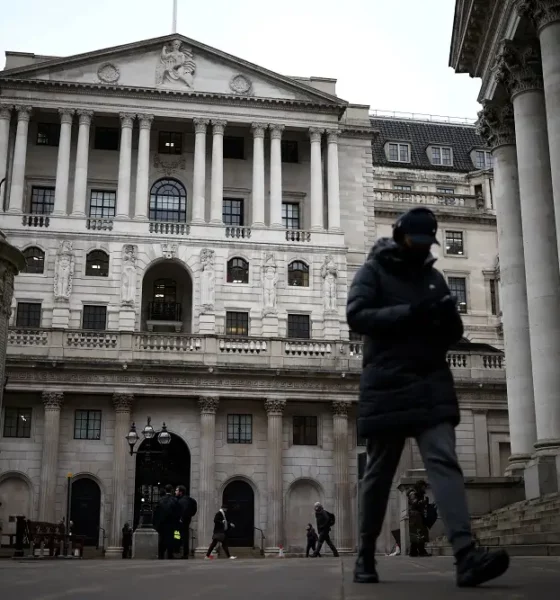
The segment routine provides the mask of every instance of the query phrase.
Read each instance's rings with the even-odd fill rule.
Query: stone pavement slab
[[[411,598],[422,600],[449,600],[477,595],[478,599],[518,600],[557,597],[560,586],[560,559],[552,558],[513,559],[511,570],[501,579],[475,590],[463,590],[455,588],[453,561],[447,558],[412,559],[403,557],[386,558],[379,559],[379,569],[383,582],[376,585],[360,585],[352,583],[353,558],[237,560],[191,561],[144,561],[126,560],[50,561],[16,562],[9,560],[0,561],[0,599],[5,600],[147,600],[158,598],[165,600],[207,600],[219,598],[230,600],[345,600],[400,600]]]

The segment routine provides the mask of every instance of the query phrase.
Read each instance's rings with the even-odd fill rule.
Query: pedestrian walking
[[[306,549],[306,558],[308,558],[311,551],[315,554],[316,547],[318,540],[318,536],[316,531],[313,527],[311,523],[309,523],[306,529],[307,544]]]
[[[318,543],[313,555],[313,557],[320,557],[320,553],[323,543],[326,543],[335,557],[340,556],[330,537],[330,531],[335,522],[335,518],[334,514],[329,512],[324,509],[321,503],[315,502],[314,509],[316,518],[318,537]]]
[[[159,501],[154,514],[154,527],[159,534],[158,541],[158,558],[161,560],[166,558],[173,559],[174,534],[179,524],[180,512],[179,504],[173,494],[175,488],[171,485],[165,485],[165,493]]]
[[[131,553],[133,537],[133,532],[128,522],[123,525],[122,531],[122,549],[123,547],[122,556],[123,559],[127,559],[131,558]]]
[[[426,550],[425,546],[429,539],[429,530],[426,521],[426,517],[429,505],[429,501],[426,495],[427,484],[422,480],[415,483],[412,489],[409,490],[407,494],[408,505],[409,527],[410,550],[409,555],[412,557],[426,557],[431,555]]]
[[[214,526],[212,540],[205,557],[206,560],[213,559],[212,553],[218,544],[219,542],[227,558],[232,559],[236,559],[236,557],[230,555],[227,539],[228,532],[231,528],[235,528],[235,524],[228,522],[227,515],[227,506],[223,505],[221,508],[216,514],[214,518]]]
[[[363,364],[360,386],[358,427],[360,436],[366,438],[368,458],[361,487],[360,548],[354,572],[354,582],[378,583],[374,551],[386,511],[391,485],[407,436],[416,439],[456,560],[457,585],[464,587],[477,585],[502,575],[509,567],[509,555],[503,550],[489,552],[476,548],[472,536],[463,476],[456,454],[455,428],[461,420],[453,378],[447,360],[447,350],[463,336],[463,325],[456,304],[441,273],[434,268],[435,259],[430,252],[432,243],[436,245],[437,219],[431,210],[419,206],[400,217],[393,228],[393,239],[383,238],[377,241],[353,281],[348,295],[347,318],[350,330],[365,337]]]
[[[192,519],[197,514],[197,504],[196,500],[188,495],[185,485],[178,485],[175,491],[176,496],[179,507],[179,521],[180,543],[183,549],[182,556],[183,559],[188,559],[189,555],[190,533],[190,527]]]

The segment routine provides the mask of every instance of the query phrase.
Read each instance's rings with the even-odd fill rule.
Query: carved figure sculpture
[[[276,313],[277,295],[277,288],[276,290],[278,279],[277,266],[273,253],[266,253],[263,268],[263,315]]]
[[[72,242],[63,240],[60,244],[56,260],[54,282],[54,295],[56,300],[68,301],[72,291],[72,285],[74,266],[74,258],[72,248]]]
[[[201,312],[208,312],[213,311],[214,307],[215,283],[214,260],[214,250],[208,249],[202,249],[200,254],[201,270],[201,277],[200,281],[201,289]]]
[[[161,52],[160,63],[156,70],[156,84],[160,85],[167,82],[183,82],[187,87],[192,88],[194,80],[194,74],[196,67],[192,50],[183,46],[181,40],[173,40],[170,45],[170,50],[166,44],[164,45]]]
[[[137,256],[136,246],[132,245],[125,245],[123,248],[122,269],[121,290],[121,305],[133,307],[135,302],[137,282],[137,272],[136,268]]]
[[[323,279],[323,299],[325,312],[337,312],[337,282],[338,272],[336,264],[332,256],[331,255],[327,255],[321,269],[321,275]]]

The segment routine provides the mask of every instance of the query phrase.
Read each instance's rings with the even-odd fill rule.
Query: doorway
[[[101,503],[101,491],[98,484],[90,478],[85,477],[72,481],[70,519],[73,523],[72,534],[85,537],[85,545],[90,546],[97,546],[99,538],[99,534]]]
[[[227,519],[233,523],[236,527],[229,531],[228,542],[232,547],[254,547],[254,493],[252,487],[245,481],[237,480],[229,483],[224,490],[223,495],[223,504],[228,507]]]

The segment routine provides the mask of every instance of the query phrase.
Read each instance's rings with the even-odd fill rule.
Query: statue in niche
[[[200,254],[201,272],[200,284],[201,294],[201,313],[213,311],[214,307],[215,283],[214,260],[214,250],[208,249],[202,249]]]
[[[276,288],[278,280],[277,267],[273,253],[266,253],[263,268],[263,315],[276,314],[277,292]]]
[[[196,67],[192,50],[183,46],[181,40],[173,40],[170,45],[164,45],[161,52],[160,63],[157,67],[156,72],[156,84],[159,85],[166,83],[183,82],[188,88],[193,88],[194,78],[194,74]]]
[[[54,282],[54,296],[56,300],[68,301],[72,291],[72,285],[74,266],[74,258],[72,248],[72,242],[63,240],[60,244],[56,260]]]
[[[137,280],[137,275],[136,264],[137,260],[136,247],[133,245],[125,245],[123,248],[122,269],[121,290],[121,305],[133,307],[135,303]]]
[[[331,255],[327,255],[321,269],[321,275],[323,279],[323,299],[325,312],[337,312],[337,282],[338,272],[336,264],[332,256]]]

